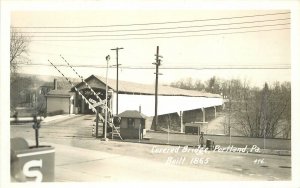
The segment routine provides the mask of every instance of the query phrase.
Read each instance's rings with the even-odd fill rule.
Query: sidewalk
[[[42,123],[46,123],[58,120],[64,120],[70,118],[72,118],[78,116],[82,116],[78,114],[60,114],[62,115],[48,116],[44,119]]]
[[[70,181],[68,182],[101,181],[197,181],[204,180],[208,181],[241,180],[255,180],[250,177],[209,170],[205,168],[190,168],[185,166],[175,165],[168,165],[164,163],[133,157],[86,149],[56,144],[52,144],[55,149],[55,181],[59,182]]]

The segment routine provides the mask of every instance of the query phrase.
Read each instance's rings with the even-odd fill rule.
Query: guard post
[[[205,132],[201,131],[201,125],[208,124],[208,122],[194,122],[195,125],[196,123],[198,130],[197,128],[198,140],[198,146],[199,144],[202,148],[203,147],[204,141],[204,133]]]
[[[40,145],[38,139],[40,124],[43,119],[43,117],[32,116],[34,117],[19,117],[21,118],[15,117],[10,119],[11,122],[16,123],[24,123],[33,122],[33,128],[35,131],[35,146],[29,146],[28,142],[23,138],[19,137],[11,138],[11,182],[53,182],[55,178],[54,166],[55,162],[55,151],[53,146]]]

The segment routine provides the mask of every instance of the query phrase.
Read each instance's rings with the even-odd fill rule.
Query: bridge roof
[[[189,90],[181,89],[169,86],[162,85],[158,85],[158,94],[160,95],[173,96],[184,96],[199,97],[220,98],[222,97],[218,94],[214,94],[203,91]],[[151,84],[146,84],[131,82],[119,80],[118,89],[119,89],[119,93],[135,94],[154,95],[155,93],[155,86]],[[99,76],[92,75],[84,80],[88,83],[92,80],[100,82],[105,85],[106,81],[106,78]],[[112,79],[107,79],[107,86],[115,91],[116,91],[116,80]],[[79,87],[85,85],[84,83],[80,83],[75,86],[75,87]]]

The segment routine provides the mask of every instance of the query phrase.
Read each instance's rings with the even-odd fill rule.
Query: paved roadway
[[[188,152],[169,153],[154,153],[153,148],[164,149],[176,148],[171,146],[121,142],[117,140],[105,142],[92,137],[91,133],[94,116],[88,115],[78,115],[70,117],[43,123],[40,132],[40,140],[42,144],[52,144],[56,149],[55,158],[55,167],[56,181],[69,181],[73,182],[84,181],[150,181],[173,180],[181,181],[196,180],[291,180],[291,156],[286,156],[270,155],[243,153],[223,152],[209,152],[198,155]],[[30,125],[11,125],[11,137],[21,136],[29,140],[30,144],[34,145],[34,131]],[[191,160],[204,162],[206,160],[205,164],[191,164]],[[170,164],[171,159],[177,159],[177,164]],[[258,161],[264,161],[260,164]]]

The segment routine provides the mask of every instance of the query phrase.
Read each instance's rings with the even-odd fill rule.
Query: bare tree
[[[31,107],[27,105],[30,105],[31,103],[31,99],[32,89],[34,85],[34,80],[30,77],[21,77],[23,78],[16,77],[14,81],[10,86],[11,87],[10,98],[11,99],[10,102],[11,111],[14,111],[15,108],[19,106],[27,107]]]
[[[171,86],[174,87],[180,88],[183,89],[192,90],[196,88],[194,88],[193,79],[190,77],[189,77],[185,79],[182,79],[178,81],[171,83]]]
[[[222,83],[221,85],[222,81],[220,79],[215,76],[213,76],[213,77],[206,81],[206,91],[213,93],[220,94],[221,92],[221,87]]]
[[[231,120],[231,126],[233,126],[242,134],[246,136],[255,137],[264,137],[271,138],[278,137],[278,135],[285,135],[285,138],[288,138],[290,133],[290,99],[291,97],[289,84],[281,84],[277,83],[273,86],[270,87],[266,82],[263,89],[255,88],[250,88],[247,84],[243,84],[242,92],[240,92],[241,97],[231,95],[231,98],[233,98],[232,103],[229,107],[230,107],[231,114],[229,114],[233,117]]]
[[[195,81],[190,77],[173,82],[170,85],[173,87],[175,87],[183,89],[192,90],[196,90],[200,91],[205,90],[212,93],[216,93],[220,94],[222,85],[221,87],[222,80],[214,76],[213,77],[203,83],[201,80],[195,80]]]
[[[13,111],[16,106],[20,103],[25,102],[21,100],[27,100],[21,95],[23,94],[25,95],[24,91],[27,89],[21,90],[21,89],[28,86],[29,83],[30,85],[33,81],[25,79],[20,79],[18,76],[18,70],[20,63],[27,62],[28,62],[28,57],[25,55],[28,53],[29,45],[29,38],[25,36],[20,33],[15,29],[12,26],[10,36],[10,80],[11,86],[10,84],[11,90],[12,92],[10,93],[11,97],[11,110]]]
[[[196,80],[195,83],[195,89],[199,91],[205,90],[205,86],[202,82],[201,80]]]
[[[29,60],[27,56],[25,55],[27,54],[29,49],[29,45],[30,39],[27,37],[18,32],[15,28],[11,28],[10,43],[10,68],[11,78],[11,82],[13,82],[16,80],[18,68],[20,63],[28,62]]]
[[[233,130],[238,134],[251,137],[261,137],[272,138],[277,137],[290,138],[291,128],[291,89],[290,82],[281,83],[277,82],[271,85],[265,83],[263,88],[254,87],[250,87],[249,81],[247,80],[242,81],[238,79],[222,80],[214,76],[207,80],[205,85],[200,81],[193,82],[191,78],[181,80],[173,83],[173,86],[185,89],[203,90],[203,87],[207,92],[222,94],[225,101],[225,113],[226,115],[224,125],[224,133],[230,135]]]
[[[290,84],[291,83],[287,82],[281,84],[277,82],[270,88],[270,92],[268,96],[268,107],[266,121],[266,135],[269,137],[276,137],[277,135],[281,135],[285,138],[290,138],[291,112],[291,89]]]

